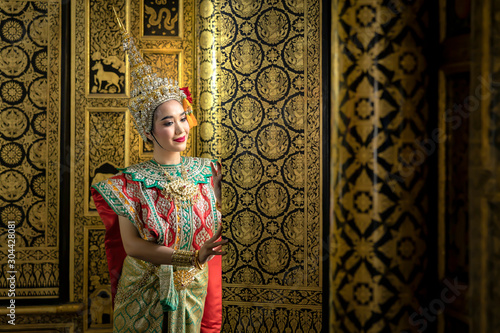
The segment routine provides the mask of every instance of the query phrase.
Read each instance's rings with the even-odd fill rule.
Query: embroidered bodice
[[[185,250],[198,249],[207,240],[211,237],[219,225],[220,214],[215,208],[215,197],[211,180],[210,160],[202,158],[183,157],[181,163],[176,165],[159,165],[153,161],[147,161],[122,169],[120,173],[102,182],[95,184],[94,188],[99,192],[117,215],[124,216],[134,223],[142,238],[177,249]],[[197,194],[190,202],[183,205],[177,204],[168,193],[163,193],[164,188],[168,189],[169,179],[182,177],[181,172],[184,168],[186,180],[197,187]],[[164,174],[168,173],[169,177]]]

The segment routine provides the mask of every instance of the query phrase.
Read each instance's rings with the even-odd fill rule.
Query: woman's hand
[[[217,169],[215,166],[212,161],[211,164],[211,168],[214,187],[215,196],[218,203],[221,204],[221,188],[222,172],[222,168],[221,164],[218,160],[217,163]]]
[[[225,251],[221,251],[222,245],[228,244],[228,240],[223,240],[217,241],[221,236],[222,231],[222,227],[219,228],[212,238],[205,242],[199,251],[198,255],[198,259],[199,263],[203,265],[205,263],[214,255],[225,255],[226,253]]]

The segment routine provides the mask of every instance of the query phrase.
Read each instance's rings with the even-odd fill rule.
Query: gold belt
[[[176,290],[181,290],[186,288],[189,284],[193,282],[197,274],[198,274],[203,271],[193,267],[188,270],[187,269],[185,270],[181,269],[173,272],[174,282],[174,286]]]

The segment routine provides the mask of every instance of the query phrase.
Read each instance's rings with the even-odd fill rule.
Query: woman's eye
[[[174,123],[172,122],[168,122],[164,123],[164,126],[170,126]]]
[[[182,119],[181,117],[181,121],[184,121],[182,122],[187,121],[187,117],[183,117]]]

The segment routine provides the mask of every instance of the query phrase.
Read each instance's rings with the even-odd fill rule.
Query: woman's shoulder
[[[142,162],[122,168],[118,168],[118,173],[100,181],[95,183],[93,187],[97,187],[107,185],[127,185],[127,183],[143,182],[147,187],[151,187],[155,186],[158,181],[163,179],[162,175],[155,164],[150,161]]]
[[[112,186],[135,186],[137,182],[141,183],[147,188],[157,187],[158,188],[164,188],[165,184],[167,181],[164,169],[160,166],[150,161],[141,162],[121,169],[120,168],[118,173],[93,185],[93,187]],[[186,169],[188,178],[196,184],[209,182],[208,178],[212,176],[210,163],[215,161],[208,158],[194,157],[183,157],[182,162],[183,167]]]
[[[150,160],[138,163],[125,168],[120,170],[123,175],[130,182],[139,182],[143,183],[146,188],[156,187],[163,188],[165,180],[164,170],[158,165]]]
[[[131,174],[129,175],[138,174],[142,174],[157,173],[158,166],[150,160],[142,162],[138,163],[137,163],[124,168],[118,169],[121,172],[118,174]]]
[[[196,183],[209,183],[208,178],[212,176],[210,163],[214,161],[208,158],[194,157],[183,157],[183,164],[187,171],[189,178]]]

